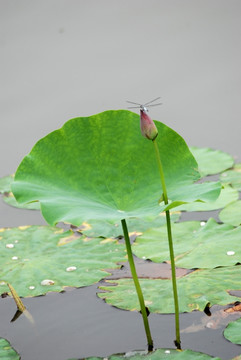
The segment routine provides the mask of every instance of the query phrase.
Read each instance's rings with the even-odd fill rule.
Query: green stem
[[[173,292],[175,311],[175,319],[176,333],[176,337],[175,344],[178,349],[181,349],[180,331],[179,316],[179,309],[178,298],[176,278],[176,274],[174,254],[172,235],[170,215],[169,209],[165,211],[166,215],[167,230],[168,238],[169,248],[171,264],[172,282]],[[153,142],[155,150],[158,165],[161,181],[163,192],[163,199],[165,204],[167,205],[168,203],[168,197],[167,192],[164,175],[163,168],[160,156],[158,145],[156,142],[156,139],[154,139]]]
[[[148,351],[152,351],[153,349],[153,342],[149,326],[148,317],[144,301],[143,293],[142,292],[138,278],[136,270],[132,253],[130,241],[127,226],[125,219],[121,220],[124,235],[127,252],[128,258],[129,263],[133,279],[138,297],[140,305],[141,311],[142,316],[145,330],[148,344]]]

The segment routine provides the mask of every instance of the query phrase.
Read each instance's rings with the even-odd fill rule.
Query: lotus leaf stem
[[[129,237],[127,225],[125,219],[124,219],[122,220],[121,220],[124,237],[127,251],[128,259],[134,283],[139,301],[142,316],[145,330],[148,344],[148,351],[152,351],[153,349],[153,341],[151,335],[148,319],[147,310],[145,306],[144,298],[138,278],[136,270],[133,256],[131,248],[130,238]]]

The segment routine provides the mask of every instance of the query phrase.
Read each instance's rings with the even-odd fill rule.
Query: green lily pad
[[[191,211],[189,212],[196,211],[210,211],[217,210],[223,208],[232,202],[238,200],[239,196],[239,194],[237,190],[232,188],[231,186],[225,186],[221,191],[220,195],[215,201],[207,202],[195,202],[188,204],[184,204],[180,206],[177,207],[176,210],[181,211]]]
[[[220,181],[224,184],[228,184],[239,191],[241,191],[241,163],[237,164],[235,164],[234,168],[230,170],[226,171],[220,175]]]
[[[2,178],[0,178],[0,193],[4,193],[7,192],[7,193],[11,191],[11,183],[12,183],[14,179],[14,175],[8,175],[10,176],[6,176]]]
[[[233,225],[234,226],[239,226],[241,223],[241,200],[239,200],[237,201],[232,203],[227,206],[219,213],[219,217],[222,222]]]
[[[34,202],[23,204],[18,203],[13,195],[13,193],[11,192],[8,193],[3,196],[4,203],[5,201],[8,205],[19,208],[33,210],[40,210],[40,206],[39,202]]]
[[[177,283],[179,299],[179,306],[180,312],[190,312],[194,310],[198,310],[203,311],[208,302],[212,305],[223,305],[240,300],[238,297],[232,296],[227,292],[230,290],[241,290],[240,280],[241,274],[241,266],[235,266],[233,267],[225,267],[208,270],[197,270],[183,277],[177,279]],[[151,313],[174,313],[174,308],[172,290],[172,282],[168,279],[139,279],[146,305]],[[107,292],[98,293],[98,296],[103,299],[108,303],[116,307],[127,310],[135,310],[140,311],[138,299],[135,290],[134,284],[132,279],[121,279],[113,281],[106,281],[106,283],[113,286],[100,286],[100,289]]]
[[[168,359],[171,360],[175,359],[180,360],[207,360],[211,359],[216,360],[222,360],[217,357],[213,357],[203,353],[197,352],[190,350],[185,350],[163,349],[158,349],[150,353],[143,351],[137,351],[126,354],[120,355],[120,354],[108,356],[103,358],[99,357],[90,357],[85,360],[124,360],[128,359],[133,360],[164,360]],[[76,359],[68,359],[71,360],[78,360]]]
[[[109,274],[103,269],[119,268],[118,262],[126,261],[124,245],[119,243],[113,239],[91,239],[84,236],[80,237],[71,231],[64,231],[58,228],[53,228],[46,226],[29,226],[20,228],[0,229],[0,247],[1,259],[0,282],[0,293],[8,292],[7,282],[11,284],[21,297],[42,295],[50,291],[62,291],[65,286],[78,287],[87,286],[97,282]]]
[[[14,349],[13,349],[8,341],[2,338],[0,338],[0,359],[3,360],[20,360],[20,357]]]
[[[123,236],[123,231],[120,222],[100,220],[92,220],[89,222],[83,222],[79,228],[82,233],[88,236],[93,237],[97,237],[101,236],[106,237],[114,237]],[[128,229],[129,233],[137,233],[142,232],[152,227],[155,227],[163,225],[166,223],[165,213],[162,213],[158,216],[151,216],[147,218],[129,218],[127,221]],[[171,221],[176,221],[180,218],[180,213],[171,213]]]
[[[234,159],[228,154],[219,150],[209,149],[211,148],[206,148],[190,147],[190,149],[196,160],[198,164],[198,169],[201,174],[203,177],[209,175],[217,174],[226,170],[232,167],[234,163]]]
[[[163,202],[159,204],[162,193],[159,174],[152,142],[143,137],[140,132],[139,116],[129,111],[121,110],[117,111],[108,111],[92,116],[73,119],[67,122],[62,128],[51,133],[37,143],[29,154],[23,160],[16,173],[12,188],[15,197],[20,204],[38,200],[41,204],[41,210],[46,221],[52,225],[62,221],[80,226],[83,221],[107,219],[116,220],[153,215],[157,215],[166,208]],[[156,121],[159,134],[157,140],[162,159],[169,198],[172,200],[172,207],[183,202],[191,202],[199,199],[205,201],[214,201],[220,193],[220,184],[211,182],[199,184],[193,184],[200,176],[196,169],[197,164],[183,139],[174,131],[165,125]]]
[[[176,260],[176,266],[187,268],[213,268],[219,266],[231,266],[241,262],[241,227],[233,228],[233,226],[225,224],[218,224],[214,219],[210,219],[207,223],[201,224],[206,226],[200,226],[200,223],[196,221],[188,222],[184,222],[172,224],[172,230],[175,256]],[[161,262],[170,260],[166,226],[157,228],[149,229],[136,239],[132,247],[133,251],[137,257],[150,259],[155,262]]]
[[[225,338],[229,340],[230,342],[241,345],[241,319],[239,319],[235,321],[230,323],[229,324],[225,330],[224,329],[224,334]]]

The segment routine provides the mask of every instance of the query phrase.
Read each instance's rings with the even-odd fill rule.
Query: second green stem
[[[180,331],[179,316],[179,309],[178,298],[176,278],[176,274],[174,254],[171,226],[170,214],[169,210],[165,210],[166,216],[168,239],[170,256],[171,264],[172,280],[173,292],[175,311],[175,319],[176,333],[176,337],[175,344],[178,349],[181,349]],[[164,175],[162,164],[159,151],[158,144],[156,143],[156,139],[154,139],[153,142],[155,150],[161,180],[163,192],[163,199],[165,204],[167,205],[168,203],[168,197],[167,192]]]

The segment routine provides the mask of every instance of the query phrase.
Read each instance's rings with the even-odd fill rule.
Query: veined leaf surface
[[[12,187],[13,192],[18,202],[25,203],[38,200],[41,204],[41,210],[46,221],[52,225],[62,221],[68,222],[78,226],[84,221],[95,219],[111,219],[120,220],[124,218],[156,215],[165,209],[164,203],[158,204],[162,194],[161,183],[152,142],[142,137],[140,131],[139,116],[129,111],[120,110],[118,111],[108,111],[89,117],[76,118],[69,121],[60,129],[51,133],[36,143],[30,154],[25,157],[17,170]],[[197,163],[181,136],[162,123],[155,121],[159,134],[157,139],[162,160],[169,198],[174,204],[199,200],[208,201],[214,201],[220,193],[220,184],[211,182],[199,184],[193,184],[200,176],[197,170]]]

